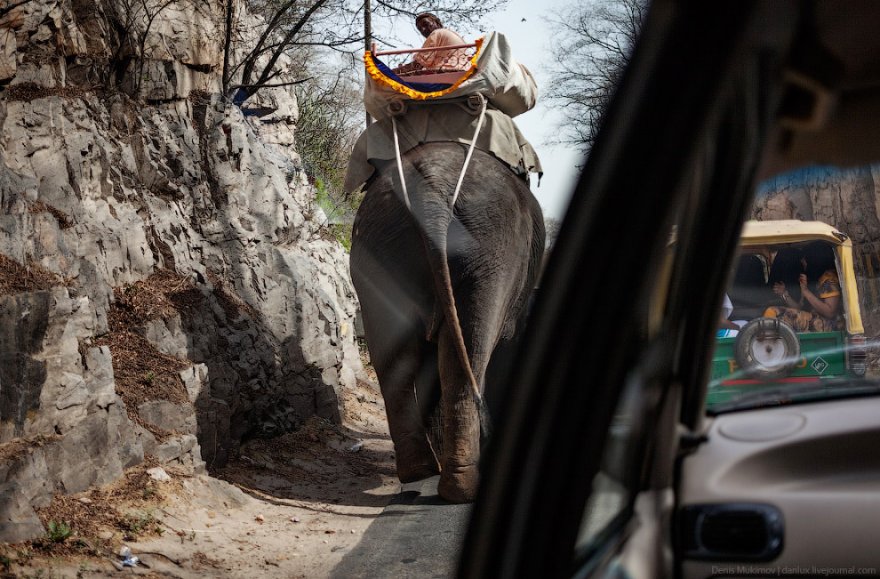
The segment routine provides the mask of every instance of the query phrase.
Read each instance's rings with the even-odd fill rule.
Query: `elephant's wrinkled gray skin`
[[[403,163],[411,210],[405,208],[395,161],[381,166],[370,184],[355,219],[351,252],[351,272],[362,310],[367,342],[385,402],[390,431],[395,447],[398,476],[405,483],[441,474],[438,493],[452,503],[473,501],[477,490],[480,434],[479,392],[483,392],[487,366],[498,344],[512,338],[526,311],[528,298],[537,277],[546,238],[541,209],[525,181],[491,155],[475,149],[453,213],[448,205],[467,151],[461,143],[426,143],[404,154]],[[441,388],[443,456],[438,459],[429,441],[418,397],[439,381]]]

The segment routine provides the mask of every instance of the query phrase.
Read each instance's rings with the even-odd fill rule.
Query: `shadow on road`
[[[299,506],[307,508],[310,502],[323,512],[333,505],[363,507],[384,507],[396,489],[393,485],[396,479],[391,442],[386,434],[359,431],[337,425],[313,416],[301,429],[274,439],[255,439],[243,444],[239,453],[223,467],[213,471],[212,475],[235,485],[253,496],[269,502],[276,498],[280,504],[291,504],[292,500]]]
[[[404,485],[399,493],[366,531],[358,545],[346,555],[329,576],[336,579],[392,577],[446,578],[455,576],[457,560],[471,510],[471,505],[451,504],[440,498],[435,490],[440,476]]]

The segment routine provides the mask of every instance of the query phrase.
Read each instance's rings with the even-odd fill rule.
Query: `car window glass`
[[[604,449],[601,468],[592,482],[592,493],[586,505],[575,547],[576,553],[580,555],[587,555],[598,545],[605,534],[615,528],[614,523],[623,520],[631,505],[635,494],[632,475],[639,455],[638,450],[641,440],[639,425],[643,412],[643,406],[640,402],[641,384],[635,380],[630,380],[627,385],[612,419]]]
[[[874,245],[865,238],[866,226],[853,223],[852,211],[873,211],[873,196],[860,191],[874,190],[870,168],[850,169],[810,167],[771,179],[758,187],[751,218],[742,230],[738,255],[732,269],[717,330],[707,400],[707,411],[715,413],[875,393],[866,338],[875,332],[878,260]]]

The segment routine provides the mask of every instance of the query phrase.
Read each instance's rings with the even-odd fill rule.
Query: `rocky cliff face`
[[[119,478],[123,469],[151,457],[196,469],[222,464],[244,438],[289,432],[312,414],[338,420],[342,390],[353,385],[362,369],[352,330],[356,307],[343,249],[320,229],[308,185],[291,148],[296,106],[291,96],[277,90],[263,99],[273,108],[264,123],[221,98],[218,87],[222,60],[219,8],[179,2],[158,13],[147,30],[145,17],[125,19],[134,3],[117,0],[32,0],[0,17],[0,435],[0,541],[18,541],[44,532],[33,511],[59,492],[74,492]]]
[[[849,235],[855,244],[872,243],[880,239],[880,208],[877,203],[880,198],[880,167],[870,167],[847,169],[838,169],[831,167],[817,167],[790,175],[778,177],[765,184],[758,194],[753,211],[753,218],[761,220],[784,219],[818,220],[834,225]]]

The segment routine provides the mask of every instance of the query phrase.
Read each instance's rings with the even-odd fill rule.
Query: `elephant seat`
[[[518,175],[526,177],[531,173],[543,174],[537,153],[515,125],[513,118],[535,106],[537,95],[537,86],[529,71],[513,58],[510,44],[502,33],[493,32],[476,40],[473,44],[441,48],[468,50],[469,61],[464,70],[412,71],[396,72],[376,56],[393,56],[423,49],[377,52],[367,50],[364,56],[367,75],[364,98],[367,111],[376,120],[360,136],[351,155],[344,185],[345,192],[355,192],[374,175],[375,167],[386,161],[391,161],[420,144],[436,142],[455,142],[473,146],[494,155]],[[476,94],[485,105],[478,112],[469,106]]]
[[[378,51],[373,43],[371,52],[375,66],[387,76],[417,91],[428,92],[447,89],[469,77],[469,70],[473,68],[473,58],[477,54],[478,44],[475,42],[467,44],[448,46],[424,48],[413,48],[396,50]],[[413,62],[392,67],[390,61],[405,56],[409,56],[421,52],[436,52],[438,51],[453,51],[453,62],[438,68],[423,68]]]

